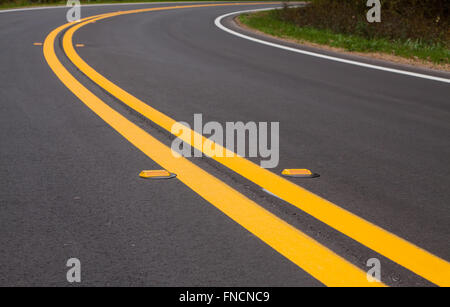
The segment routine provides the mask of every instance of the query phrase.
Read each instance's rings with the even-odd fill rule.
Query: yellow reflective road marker
[[[176,177],[176,175],[165,170],[144,170],[138,175],[142,178],[147,179],[168,179]]]
[[[179,137],[186,143],[201,151],[208,156],[287,202],[300,209],[342,233],[430,281],[440,286],[450,286],[450,264],[446,261],[399,237],[322,198],[282,177],[275,174],[246,159],[236,155],[218,144],[213,146],[226,154],[221,157],[215,156],[215,152],[203,147],[204,143],[210,141],[191,129],[191,135]],[[124,103],[166,130],[170,132],[176,121],[125,91],[100,74],[86,63],[76,52],[72,44],[72,38],[75,31],[89,23],[90,22],[81,22],[68,30],[64,36],[63,41],[64,50],[72,63],[96,83]],[[169,9],[175,9],[171,8],[162,8],[121,12],[120,15],[149,11]],[[98,20],[118,15],[117,13],[95,18]],[[184,6],[193,7],[222,6],[220,4],[212,5]],[[194,142],[194,138],[199,138],[203,142]]]
[[[285,169],[282,171],[282,175],[289,176],[289,177],[293,177],[312,178],[319,177],[319,174],[313,173],[310,170],[306,169]]]
[[[34,42],[33,45],[37,46],[41,46],[44,44],[40,42]]]
[[[71,24],[65,24],[52,31],[47,37],[44,44],[44,56],[49,66],[66,87],[90,109],[133,145],[162,167],[176,172],[178,179],[191,189],[226,215],[244,228],[318,280],[328,286],[386,286],[380,282],[369,282],[365,272],[276,216],[245,196],[183,157],[177,158],[172,155],[172,150],[109,106],[80,83],[62,64],[56,55],[54,48],[56,38],[62,31],[71,26]]]
[[[75,44],[76,47],[85,47],[85,45],[83,44]]]
[[[282,174],[287,175],[312,175],[312,172],[310,170],[306,169],[284,169],[282,172]]]

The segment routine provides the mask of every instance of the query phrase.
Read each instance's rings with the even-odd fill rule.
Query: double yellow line
[[[216,178],[196,166],[184,158],[173,158],[170,149],[139,128],[112,109],[78,82],[63,66],[56,57],[54,50],[54,42],[58,34],[73,24],[66,24],[52,31],[44,43],[44,54],[51,68],[64,84],[90,108],[134,145],[156,162],[165,168],[177,174],[179,179],[193,190],[273,248],[325,284],[330,286],[351,285],[381,285],[381,283],[368,283],[363,272],[329,250],[278,218]],[[191,130],[191,137],[179,136],[186,142],[222,164],[295,206],[350,237],[438,285],[445,286],[450,284],[450,267],[449,263],[335,205],[239,156],[233,155],[218,144],[214,144],[215,148],[229,153],[218,157],[210,150],[202,146],[207,139]],[[91,17],[75,25],[66,32],[63,39],[63,47],[71,62],[96,83],[127,105],[170,132],[176,121],[141,101],[102,76],[81,59],[73,47],[72,38],[75,31],[91,22],[120,15],[153,11],[185,8],[236,5],[246,5],[242,4],[213,4],[163,7],[111,13]],[[195,142],[196,138],[203,142]]]

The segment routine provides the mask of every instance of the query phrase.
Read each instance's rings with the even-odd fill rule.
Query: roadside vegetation
[[[382,0],[381,17],[381,23],[369,23],[366,18],[367,9],[365,0],[313,0],[306,7],[290,8],[286,5],[280,10],[241,15],[238,20],[245,25],[270,35],[294,40],[339,48],[349,51],[368,53],[379,53],[398,56],[411,59],[427,61],[447,67],[450,62],[450,1],[442,0]]]

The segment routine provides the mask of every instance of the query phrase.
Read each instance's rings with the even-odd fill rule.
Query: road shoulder
[[[358,52],[350,51],[340,48],[314,43],[308,41],[285,37],[281,37],[269,34],[244,24],[239,18],[243,14],[237,14],[225,21],[230,26],[236,31],[255,37],[296,48],[329,55],[363,62],[378,65],[395,68],[404,69],[448,78],[450,75],[450,65],[446,64],[437,64],[417,59],[410,59],[390,54],[378,52]]]

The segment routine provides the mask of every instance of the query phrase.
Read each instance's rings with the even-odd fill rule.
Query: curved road
[[[80,56],[98,72],[128,92],[175,120],[193,123],[194,113],[203,113],[203,122],[280,122],[280,163],[271,172],[278,174],[285,168],[307,168],[322,175],[315,179],[288,179],[298,185],[442,259],[447,266],[450,258],[450,194],[448,190],[450,174],[450,84],[330,61],[258,44],[226,33],[214,25],[214,19],[226,13],[247,9],[278,6],[249,4],[154,11],[113,17],[89,24],[74,33],[74,42],[85,45],[76,49]],[[138,177],[140,170],[161,168],[85,106],[55,75],[43,56],[42,46],[34,46],[33,42],[43,42],[52,30],[65,23],[66,8],[0,13],[0,234],[0,286],[19,285],[66,285],[66,260],[75,256],[82,261],[82,285],[213,286],[318,286],[326,284],[283,256],[178,180],[146,181]],[[259,186],[211,159],[191,158],[192,162],[364,272],[368,258],[379,258],[382,265],[382,281],[389,286],[433,286],[429,278],[421,276],[286,202],[264,192]],[[58,58],[76,79],[111,107],[169,147],[173,138],[166,131],[123,104],[89,79],[70,62],[62,48],[62,34],[54,47]],[[82,7],[83,17],[122,10],[170,6],[166,3]],[[448,78],[447,74],[419,71]],[[235,28],[230,18],[223,24]]]

